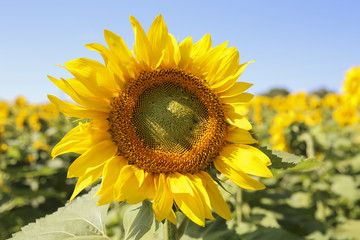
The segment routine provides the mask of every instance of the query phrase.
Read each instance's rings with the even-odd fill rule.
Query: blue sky
[[[32,102],[47,102],[47,93],[66,99],[66,96],[47,79],[47,75],[66,78],[71,76],[65,70],[54,65],[63,65],[66,61],[81,57],[91,58],[102,61],[98,54],[85,48],[84,44],[95,42],[105,44],[103,37],[103,29],[108,29],[123,37],[128,46],[132,47],[134,40],[132,29],[129,20],[129,15],[136,17],[147,31],[153,20],[158,14],[162,14],[170,32],[180,41],[191,35],[196,42],[205,34],[210,32],[214,46],[228,40],[228,46],[235,46],[240,53],[240,62],[257,61],[248,66],[240,80],[255,84],[249,91],[256,94],[264,92],[273,87],[284,87],[294,92],[302,90],[311,91],[324,87],[334,91],[339,91],[346,71],[351,67],[360,66],[360,1],[332,1],[328,0],[306,1],[186,1],[95,1],[89,0],[35,1],[0,1],[0,2],[0,99],[12,100],[21,93]]]

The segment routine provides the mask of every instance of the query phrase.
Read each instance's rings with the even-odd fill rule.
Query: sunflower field
[[[280,89],[274,89],[266,94],[257,96],[248,104],[244,105],[240,112],[247,117],[254,127],[251,133],[259,142],[258,147],[272,159],[271,171],[275,177],[261,179],[267,189],[259,191],[250,191],[241,189],[231,182],[221,178],[222,193],[231,210],[233,220],[225,220],[219,217],[214,220],[207,220],[205,228],[189,222],[187,229],[179,227],[185,233],[181,239],[242,239],[247,240],[288,239],[314,239],[318,240],[339,239],[360,239],[360,110],[360,67],[349,69],[346,74],[342,89],[338,93],[319,91],[310,94],[305,92],[289,93]],[[7,239],[20,230],[31,232],[36,227],[24,226],[36,221],[46,226],[51,225],[50,215],[67,202],[71,195],[75,185],[75,179],[66,179],[67,168],[78,155],[68,154],[53,158],[50,153],[55,144],[71,129],[79,123],[78,119],[66,117],[50,104],[32,104],[27,102],[25,98],[20,96],[14,102],[0,101],[0,239]],[[152,203],[147,201],[134,206],[123,203],[113,202],[107,207],[98,210],[104,222],[102,235],[95,239],[160,239],[163,235],[156,230],[161,227],[154,219],[148,206]],[[92,189],[88,188],[74,204],[83,204],[84,211],[93,211],[85,205],[93,200],[85,194]],[[275,161],[288,153],[296,154],[287,156],[291,161],[280,164],[281,160]],[[13,239],[28,239],[20,234],[15,234]],[[40,219],[48,215],[49,224]],[[145,227],[140,229],[129,221]]]

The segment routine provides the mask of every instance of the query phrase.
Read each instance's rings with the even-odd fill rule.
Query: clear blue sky
[[[255,84],[249,91],[256,94],[266,91],[273,87],[284,87],[293,92],[303,90],[310,91],[323,87],[339,92],[346,71],[351,67],[360,65],[360,1],[334,1],[328,0],[288,1],[224,1],[119,1],[66,0],[58,1],[10,1],[0,0],[0,99],[12,100],[21,93],[32,102],[47,102],[46,94],[51,94],[66,98],[45,76],[70,77],[66,70],[54,65],[62,65],[69,60],[84,57],[101,60],[97,53],[87,50],[83,44],[95,42],[104,44],[103,29],[107,29],[121,35],[129,47],[133,45],[134,39],[128,15],[136,17],[147,31],[154,18],[161,12],[170,32],[181,41],[188,36],[192,36],[195,42],[208,32],[212,35],[213,46],[229,40],[229,46],[236,46],[240,54],[240,62],[256,60],[256,63],[250,64],[239,80]]]

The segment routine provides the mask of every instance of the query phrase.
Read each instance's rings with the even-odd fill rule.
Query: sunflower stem
[[[164,229],[163,230],[164,240],[177,240],[177,226],[170,222],[169,220],[165,219]]]
[[[301,136],[302,140],[304,140],[306,144],[306,151],[307,157],[311,158],[315,157],[314,142],[311,135],[308,132],[306,133]]]
[[[187,227],[190,219],[186,216],[184,214],[184,217],[177,231],[176,240],[179,240],[183,235],[184,234]]]
[[[236,193],[235,199],[236,203],[236,221],[238,226],[240,226],[242,222],[242,189],[239,188],[237,192]]]

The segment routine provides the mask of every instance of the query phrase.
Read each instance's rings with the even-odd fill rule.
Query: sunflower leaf
[[[259,149],[270,158],[272,164],[269,168],[276,169],[283,169],[289,171],[304,171],[311,170],[323,164],[321,162],[314,158],[310,158],[304,159],[304,157],[303,156],[299,156],[286,152],[284,152],[276,150],[271,150],[265,147],[260,147]]]
[[[210,221],[206,223],[205,227],[202,227],[190,221],[184,235],[181,239],[188,240],[196,240],[200,239],[213,240],[223,239],[232,240],[240,240],[240,238],[237,234],[235,230],[231,229],[229,229],[226,223],[226,220],[221,218],[222,217],[217,216],[215,221]]]
[[[323,164],[323,163],[314,158],[310,158],[306,159],[301,159],[301,161],[295,166],[287,170],[298,172],[296,171],[305,171],[312,170],[319,166]]]
[[[22,240],[29,239],[44,240],[51,239],[55,240],[66,239],[86,239],[99,240],[110,239],[105,233],[104,219],[108,209],[108,205],[101,206],[97,206],[98,197],[94,198],[92,197],[100,187],[98,186],[92,189],[88,194],[77,198],[63,207],[58,209],[57,211],[43,218],[37,219],[35,223],[31,223],[24,227],[23,227],[21,231],[13,235],[12,240]]]
[[[125,211],[123,222],[123,226],[125,230],[125,240],[134,240],[147,239],[153,237],[157,234],[157,230],[160,228],[160,223],[155,220],[151,202],[147,201],[143,201],[142,204],[137,204],[130,207]]]
[[[300,240],[304,239],[291,233],[283,229],[277,228],[268,228],[260,227],[262,228],[258,228],[255,232],[245,234],[241,236],[242,238],[240,239],[249,240],[266,240],[279,239],[296,240]]]
[[[215,167],[211,167],[206,170],[206,171],[217,184],[225,191],[231,194],[222,183],[223,183],[223,181],[217,177],[218,172],[216,168]]]

